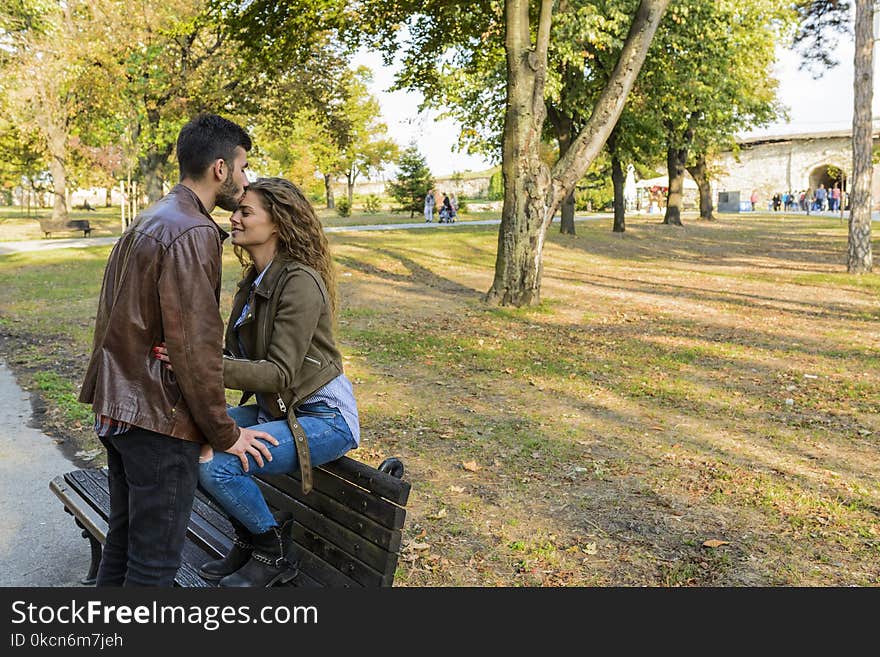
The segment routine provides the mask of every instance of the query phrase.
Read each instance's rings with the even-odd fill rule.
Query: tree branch
[[[601,150],[620,116],[629,93],[643,64],[653,37],[670,0],[641,0],[617,64],[608,83],[596,103],[589,120],[568,151],[552,169],[553,186],[547,216],[552,219],[553,213],[567,194],[573,190],[575,185]]]

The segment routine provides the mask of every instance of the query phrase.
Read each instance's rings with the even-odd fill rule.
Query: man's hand
[[[275,446],[279,444],[277,440],[266,432],[241,427],[239,439],[225,452],[238,456],[241,461],[244,472],[249,472],[249,466],[247,457],[248,453],[252,456],[259,467],[263,467],[264,464],[263,457],[268,461],[272,461],[272,457],[269,449],[265,443],[260,441],[265,441]]]

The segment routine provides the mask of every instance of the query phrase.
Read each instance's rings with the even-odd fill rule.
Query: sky
[[[746,133],[753,136],[839,130],[851,128],[853,105],[853,61],[854,49],[851,36],[840,39],[835,53],[840,64],[815,80],[808,71],[799,71],[800,55],[789,50],[778,48],[775,75],[780,82],[779,97],[789,109],[789,120]],[[401,91],[387,92],[394,80],[395,67],[385,67],[379,55],[361,49],[354,60],[354,64],[370,66],[375,76],[369,90],[378,98],[390,134],[403,148],[414,138],[435,177],[443,177],[457,172],[482,171],[493,165],[484,158],[454,151],[460,127],[452,120],[437,121],[437,111],[418,112],[418,106],[422,99],[421,93]],[[879,94],[875,94],[874,115],[880,114],[878,102]],[[875,84],[880,84],[880,78],[875,71]]]

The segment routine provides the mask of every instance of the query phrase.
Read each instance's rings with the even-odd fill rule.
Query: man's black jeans
[[[181,561],[181,555],[198,479],[199,444],[138,428],[133,428],[123,434],[100,439],[108,451],[110,503],[109,529],[95,586],[173,586],[174,578]]]

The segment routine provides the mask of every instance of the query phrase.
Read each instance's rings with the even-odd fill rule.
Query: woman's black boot
[[[204,579],[211,581],[219,580],[235,572],[245,565],[250,558],[253,551],[253,535],[239,522],[233,518],[230,518],[234,529],[233,546],[228,554],[222,559],[207,562],[200,567],[199,572]]]
[[[297,568],[287,561],[288,548],[286,536],[289,532],[289,526],[286,522],[283,527],[274,527],[261,534],[253,535],[252,540],[254,548],[250,558],[245,565],[233,573],[220,580],[219,587],[267,587],[288,582],[297,576]]]

